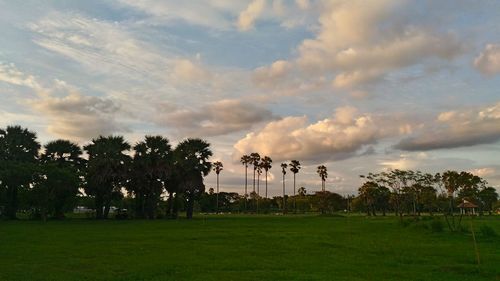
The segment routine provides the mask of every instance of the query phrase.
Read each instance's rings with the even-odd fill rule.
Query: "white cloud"
[[[0,62],[0,81],[20,86],[25,86],[30,88],[37,89],[41,88],[33,75],[29,75],[24,73],[17,69],[14,64],[8,64]]]
[[[246,31],[251,29],[254,25],[255,20],[257,19],[262,12],[266,4],[266,0],[253,0],[247,7],[244,11],[241,12],[238,18],[237,25],[240,31]]]
[[[494,143],[500,140],[500,102],[493,105],[489,106],[466,110],[459,110],[444,112],[438,115],[436,122],[424,126],[411,137],[401,140],[395,147],[399,149],[411,151],[427,150],[459,147],[490,143]]]
[[[152,20],[150,19],[153,23],[164,22],[168,23],[177,20],[183,21],[186,23],[212,28],[225,30],[231,28],[233,15],[245,8],[247,1],[239,1],[235,0],[229,1],[214,0],[200,1],[167,1],[145,0],[120,0],[119,2],[153,16]]]
[[[287,117],[277,121],[270,122],[260,131],[247,134],[245,138],[239,140],[234,146],[235,150],[234,155],[238,157],[244,154],[256,151],[265,155],[269,155],[279,161],[290,159],[318,160],[339,159],[353,156],[363,147],[370,144],[376,143],[378,139],[389,133],[389,130],[380,129],[373,116],[366,114],[359,114],[353,107],[342,107],[337,109],[334,117],[324,119],[312,124],[308,124],[307,117]]]
[[[453,33],[444,33],[418,22],[409,22],[402,14],[403,10],[413,8],[401,1],[386,0],[370,2],[360,0],[323,1],[319,19],[319,25],[314,38],[304,40],[298,47],[298,57],[289,61],[293,66],[289,71],[290,75],[281,75],[282,80],[298,77],[309,79],[319,76],[328,77],[335,88],[353,88],[365,84],[379,81],[393,71],[425,63],[431,60],[436,60],[440,62],[451,60],[461,53],[464,48]]]
[[[173,81],[191,82],[196,81],[204,81],[210,78],[211,76],[210,72],[203,67],[199,62],[194,62],[190,60],[184,59],[180,59],[175,62],[172,74]]]
[[[474,62],[474,66],[482,73],[486,75],[492,75],[500,73],[500,44],[488,44],[482,52],[475,58]]]
[[[489,176],[494,175],[496,174],[496,170],[494,168],[490,167],[485,167],[481,168],[478,168],[470,170],[471,173],[480,177],[485,177]]]

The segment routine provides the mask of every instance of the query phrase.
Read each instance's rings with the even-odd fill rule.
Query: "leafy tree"
[[[367,181],[358,189],[359,195],[360,197],[363,201],[366,208],[367,215],[371,215],[376,216],[376,205],[378,194],[377,196],[379,185],[375,182],[371,181]]]
[[[204,192],[205,188],[202,178],[210,173],[212,165],[208,160],[213,154],[210,148],[210,144],[203,140],[199,139],[188,139],[178,144],[174,152],[175,160],[174,164],[180,169],[177,170],[180,181],[180,189],[185,195],[187,201],[186,204],[186,218],[191,219],[193,215],[194,203],[195,199]]]
[[[297,160],[291,160],[290,166],[290,170],[293,174],[294,186],[294,190],[293,194],[294,198],[294,211],[296,212],[296,175],[299,171],[301,169],[301,165],[299,161]]]
[[[498,201],[498,193],[497,193],[495,188],[491,187],[485,187],[479,192],[478,196],[481,201],[484,208],[491,216],[492,213],[494,204]]]
[[[301,196],[306,196],[307,192],[306,188],[304,187],[300,187],[298,190],[298,195]]]
[[[107,218],[109,213],[112,199],[119,193],[121,194],[121,189],[126,179],[128,166],[131,158],[125,153],[130,150],[130,145],[126,142],[122,136],[111,136],[105,137],[101,136],[96,139],[93,139],[90,144],[84,147],[88,155],[87,182],[85,189],[87,194],[94,196],[95,200],[96,214],[97,219]]]
[[[36,134],[19,126],[9,126],[5,129],[0,129],[0,189],[4,195],[1,203],[5,204],[5,216],[10,219],[15,219],[19,204],[18,199],[18,193],[20,189],[28,189],[33,180],[36,169],[36,162],[38,158],[38,153],[40,146],[36,139]]]
[[[217,161],[213,163],[213,170],[215,171],[217,179],[217,185],[216,202],[216,212],[219,212],[219,175],[220,173],[223,169],[223,164],[219,161]]]

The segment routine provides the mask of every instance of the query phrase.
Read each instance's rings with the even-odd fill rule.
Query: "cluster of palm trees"
[[[206,190],[202,179],[212,170],[212,163],[208,160],[212,155],[209,143],[201,139],[186,139],[173,148],[167,138],[160,136],[147,136],[132,147],[122,136],[98,137],[82,148],[68,140],[59,140],[51,141],[42,148],[36,139],[36,134],[19,126],[9,126],[5,129],[0,129],[0,214],[15,220],[19,206],[19,197],[26,198],[24,209],[30,209],[44,219],[48,216],[63,217],[65,208],[71,205],[82,191],[94,199],[93,205],[96,219],[107,218],[114,199],[123,197],[123,191],[128,192],[134,200],[135,212],[136,216],[142,218],[157,218],[162,195],[168,193],[168,200],[167,214],[176,218],[178,210],[177,205],[180,199],[184,201],[187,217],[192,218],[195,199]],[[216,162],[213,166],[218,175],[222,169],[222,163]],[[82,157],[85,151],[87,158]]]
[[[260,177],[263,170],[265,173],[265,198],[268,199],[268,175],[269,171],[272,167],[272,159],[268,156],[261,157],[260,153],[255,152],[243,155],[240,159],[241,164],[245,167],[245,183],[244,194],[245,200],[248,196],[248,167],[253,165],[253,193],[255,193],[257,202],[256,203],[257,213],[258,211],[258,201],[260,197]],[[286,190],[285,179],[288,169],[293,173],[293,196],[294,200],[293,205],[294,211],[296,208],[296,204],[295,200],[296,196],[296,174],[298,174],[302,167],[300,161],[294,159],[288,163],[284,162],[280,164],[282,175],[282,182],[283,186],[282,195],[282,210],[285,214],[287,212],[286,197]],[[318,166],[317,172],[322,181],[322,191],[325,192],[325,182],[328,175],[327,168],[323,165]],[[246,205],[246,199],[245,202],[245,210],[247,210]]]
[[[219,212],[219,176],[225,166],[219,161],[209,162],[212,153],[209,143],[201,139],[186,139],[173,148],[168,139],[162,136],[147,136],[132,146],[121,136],[100,136],[91,140],[84,148],[68,140],[61,139],[49,142],[43,148],[38,141],[35,133],[19,126],[9,126],[0,130],[0,215],[14,219],[19,209],[29,210],[44,219],[48,217],[63,218],[65,211],[69,210],[82,195],[93,200],[92,205],[97,219],[108,218],[112,205],[124,198],[124,193],[128,193],[127,200],[133,200],[134,217],[153,219],[159,217],[164,195],[167,195],[165,210],[165,216],[176,217],[181,204],[186,211],[186,217],[192,218],[195,200],[205,193],[204,177],[213,170],[217,176],[216,211]],[[248,190],[248,167],[253,167],[253,180],[251,197],[254,201],[255,212],[259,212],[259,199],[261,199],[261,176],[265,178],[264,199],[268,199],[268,177],[274,160],[255,152],[241,157],[240,161],[245,167],[244,207],[247,212]],[[293,173],[293,208],[295,212],[297,198],[296,177],[302,167],[298,159],[280,164],[283,180],[282,212],[287,213],[286,190],[285,182],[287,170]],[[317,171],[322,181],[322,191],[325,192],[325,182],[328,174],[325,166],[321,165]],[[303,187],[300,192],[306,193]]]

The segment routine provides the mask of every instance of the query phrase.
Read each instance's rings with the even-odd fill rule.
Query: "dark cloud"
[[[394,146],[397,149],[409,151],[421,151],[462,147],[483,144],[494,143],[500,140],[500,102],[492,106],[478,108],[470,110],[444,112],[439,115],[436,122],[424,127],[413,136],[402,140]]]
[[[177,109],[171,112],[160,113],[160,115],[156,120],[158,124],[171,126],[178,130],[181,134],[192,136],[213,136],[224,135],[243,130],[249,129],[254,125],[258,123],[271,120],[276,118],[270,110],[250,103],[245,103],[238,100],[223,100],[191,109]]]

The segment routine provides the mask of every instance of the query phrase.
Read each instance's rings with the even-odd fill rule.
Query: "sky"
[[[500,190],[500,28],[500,1],[457,1],[351,0],[307,1],[254,0],[158,1],[151,0],[81,1],[14,1],[0,0],[0,127],[18,124],[37,132],[41,143],[60,138],[69,139],[83,145],[99,135],[123,135],[132,144],[149,135],[164,135],[174,144],[188,137],[200,137],[210,142],[214,155],[212,160],[225,164],[220,177],[221,191],[243,192],[244,168],[239,162],[241,155],[256,152],[274,159],[269,176],[269,194],[276,195],[281,193],[281,163],[296,159],[303,164],[297,176],[297,187],[304,186],[309,193],[320,190],[321,182],[315,170],[319,164],[328,168],[327,190],[346,195],[355,193],[362,182],[358,175],[395,169],[410,169],[433,173],[449,170],[469,171],[486,179],[490,185]],[[292,174],[289,170],[286,176],[287,193],[292,193]],[[206,177],[207,188],[215,186],[215,173]]]

